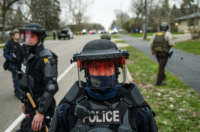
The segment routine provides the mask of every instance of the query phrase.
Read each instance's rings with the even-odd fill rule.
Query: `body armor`
[[[31,93],[40,113],[45,114],[47,113],[52,115],[54,110],[55,105],[55,101],[53,97],[55,93],[56,93],[58,89],[57,82],[57,58],[53,53],[48,50],[42,48],[38,53],[34,54],[30,53],[27,58],[26,58],[22,64],[21,69],[22,73],[20,79],[20,84],[21,88],[24,92],[24,95],[28,92]],[[23,97],[25,98],[21,101],[26,104],[26,112],[30,114],[34,115],[34,110],[31,105],[28,101],[25,96]],[[45,62],[44,59],[48,59]]]
[[[57,121],[62,120],[64,120],[59,118],[64,118],[69,115],[66,115],[65,116],[66,109],[63,109],[63,104],[68,103],[73,110],[72,112],[71,110],[70,115],[74,117],[68,117],[68,118],[73,125],[70,125],[71,127],[69,131],[72,132],[135,132],[137,131],[136,118],[136,114],[137,108],[142,108],[150,110],[150,108],[146,102],[144,100],[142,96],[135,85],[133,84],[125,84],[122,86],[118,96],[112,101],[104,101],[100,102],[95,100],[91,98],[85,93],[84,92],[83,88],[79,88],[77,82],[76,82],[61,102],[59,106],[55,115],[54,115],[57,119],[54,118],[53,122],[52,120],[52,127],[55,127],[50,129],[50,132],[55,132]]]
[[[163,32],[160,32],[156,33],[156,35],[153,41],[152,46],[152,51],[155,52],[161,52],[168,53],[168,52],[170,48],[170,46],[167,40],[165,40],[165,33]]]

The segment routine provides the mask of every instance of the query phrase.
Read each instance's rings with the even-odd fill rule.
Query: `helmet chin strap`
[[[127,82],[126,81],[127,73],[126,65],[122,65],[122,69],[123,77],[123,83]]]

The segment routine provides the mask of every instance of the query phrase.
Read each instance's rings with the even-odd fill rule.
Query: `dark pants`
[[[25,118],[22,122],[19,130],[15,131],[18,132],[34,132],[32,129],[32,123],[33,117],[28,117],[30,118]],[[49,129],[50,119],[49,121],[45,120],[45,124],[43,121],[43,125],[41,130],[36,132],[46,132],[45,129],[45,125],[46,123]]]
[[[53,35],[53,40],[56,40],[56,35]]]
[[[168,53],[163,53],[159,52],[157,53],[156,54],[156,58],[159,64],[159,68],[157,76],[157,80],[156,84],[158,85],[162,84],[162,81],[165,80],[166,77],[165,72],[165,67],[167,63],[168,59]]]
[[[14,86],[14,91],[16,96],[22,96],[22,94],[19,83],[18,74],[15,72],[10,72],[12,73],[12,77]]]

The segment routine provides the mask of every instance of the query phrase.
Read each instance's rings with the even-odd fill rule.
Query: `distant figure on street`
[[[53,40],[56,40],[56,32],[54,30],[53,35]]]
[[[155,56],[159,64],[159,68],[158,72],[156,85],[160,85],[164,84],[162,83],[166,78],[165,71],[165,67],[167,63],[169,56],[170,58],[173,52],[171,51],[173,50],[169,50],[174,46],[174,42],[173,42],[171,33],[168,30],[169,27],[167,22],[162,22],[160,25],[160,32],[158,32],[154,35],[152,39],[151,46],[152,55],[156,55]]]
[[[10,32],[11,40],[10,40],[6,43],[3,52],[4,50],[4,56],[6,60],[3,67],[5,68],[3,69],[10,71],[12,73],[12,77],[14,85],[14,95],[18,98],[22,97],[21,96],[21,94],[19,86],[18,75],[18,71],[20,71],[21,62],[22,60],[22,56],[20,56],[20,47],[21,47],[19,43],[18,44],[19,38],[19,30],[17,29],[15,29]]]

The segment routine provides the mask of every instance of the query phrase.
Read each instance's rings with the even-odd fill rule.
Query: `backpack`
[[[168,53],[169,49],[170,51],[170,46],[167,40],[165,40],[165,33],[163,32],[158,32],[158,34],[157,32],[153,41],[152,45],[151,49],[152,47],[152,51],[153,53],[158,52],[163,52]]]

